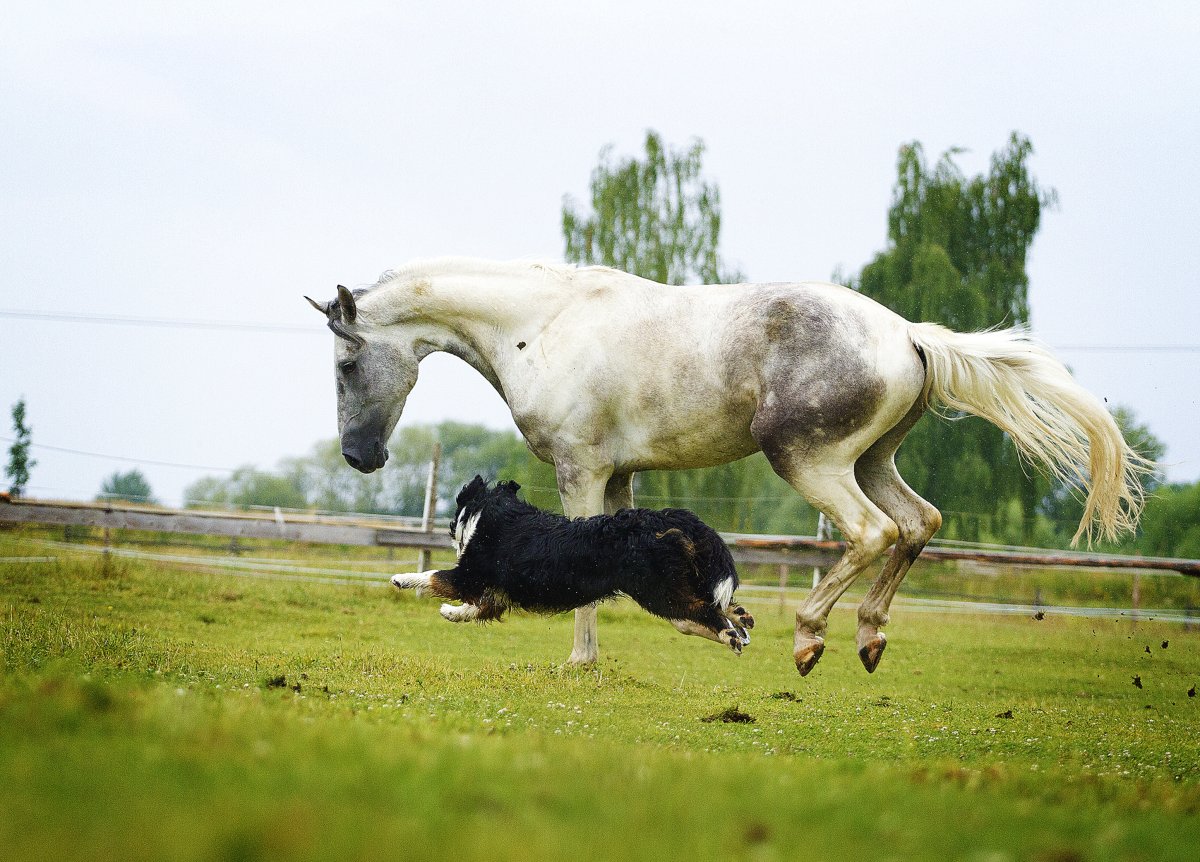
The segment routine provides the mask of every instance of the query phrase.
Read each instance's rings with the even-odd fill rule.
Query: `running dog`
[[[542,613],[565,612],[624,593],[650,613],[668,620],[682,633],[701,636],[729,646],[736,654],[750,641],[747,631],[755,625],[752,616],[732,602],[738,579],[732,558],[721,537],[687,509],[623,509],[614,514],[575,519],[545,512],[518,498],[519,484],[503,481],[491,487],[478,475],[456,496],[457,510],[450,530],[458,557],[454,569],[395,575],[391,580],[396,587],[464,603],[441,605],[441,616],[452,622],[495,620],[511,607]]]

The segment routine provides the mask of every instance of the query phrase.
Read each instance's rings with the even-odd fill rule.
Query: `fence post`
[[[435,441],[430,464],[422,521],[422,530],[426,533],[433,533],[434,518],[437,496],[437,474],[440,458],[441,449],[440,442]],[[419,551],[418,562],[418,571],[423,572],[429,570],[431,553],[429,549],[423,548]]]
[[[779,604],[780,612],[784,611],[786,607],[786,591],[788,584],[789,568],[788,564],[784,563],[779,565],[778,569],[779,579]]]

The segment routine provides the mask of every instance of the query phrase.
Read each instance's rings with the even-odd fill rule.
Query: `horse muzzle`
[[[358,433],[347,430],[341,437],[343,457],[350,466],[363,473],[370,473],[383,467],[389,455],[383,436],[376,434]]]

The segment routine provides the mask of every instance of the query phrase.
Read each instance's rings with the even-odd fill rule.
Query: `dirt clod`
[[[729,707],[724,710],[709,716],[702,717],[700,721],[705,722],[744,723],[752,723],[756,722],[756,717],[740,711],[737,707]]]

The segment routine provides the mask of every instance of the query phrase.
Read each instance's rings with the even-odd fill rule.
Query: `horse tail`
[[[1115,420],[1099,400],[1076,383],[1065,366],[1021,328],[960,334],[935,323],[915,323],[909,328],[912,342],[924,356],[927,368],[923,400],[925,404],[935,403],[984,418],[1006,432],[1025,459],[1046,466],[1057,479],[1085,493],[1084,515],[1071,543],[1074,547],[1083,536],[1090,545],[1097,533],[1109,541],[1135,529],[1144,501],[1143,479],[1155,471],[1156,464],[1129,448]]]

